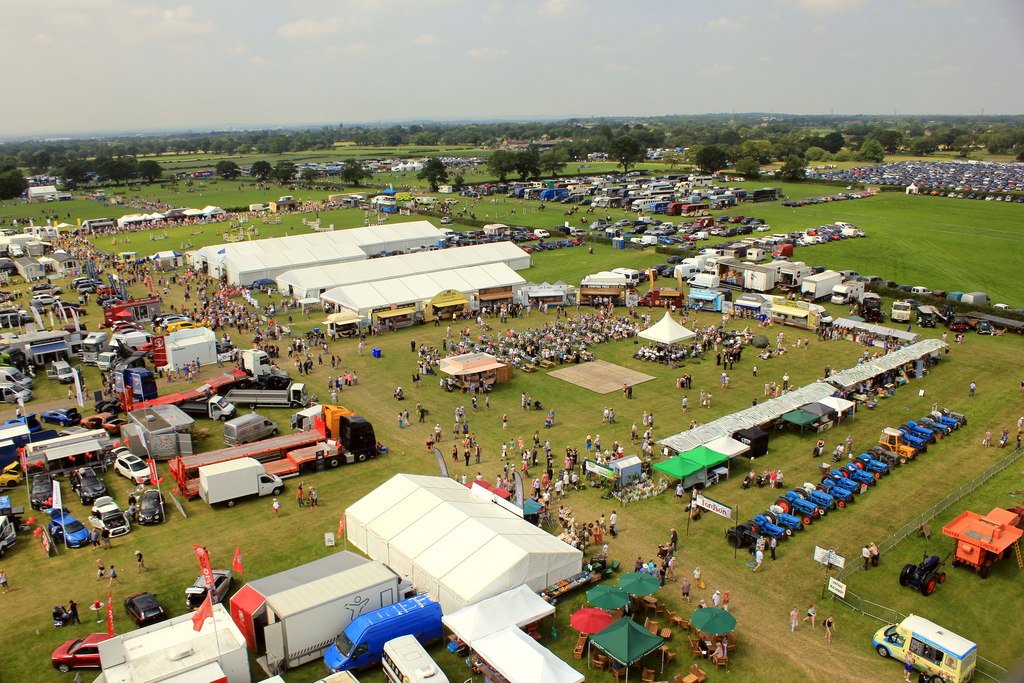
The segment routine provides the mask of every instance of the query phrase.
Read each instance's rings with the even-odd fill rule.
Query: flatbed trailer
[[[199,386],[141,402],[135,403],[131,406],[133,410],[159,405],[176,405],[186,402],[204,402],[214,395],[224,393],[237,384],[249,379],[248,373],[239,369],[233,369],[228,373],[212,379]]]
[[[169,463],[170,472],[183,496],[189,499],[197,498],[199,491],[199,468],[205,466],[242,458],[252,458],[262,463],[269,474],[274,474],[283,478],[297,475],[303,465],[316,460],[317,448],[310,448],[325,439],[324,432],[314,429],[275,437],[252,443],[191,455],[174,457]]]

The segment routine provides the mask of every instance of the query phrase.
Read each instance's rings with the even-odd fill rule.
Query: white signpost
[[[845,558],[836,554],[834,548],[828,549],[815,546],[814,553],[814,559],[821,564],[836,567],[842,569],[845,564]]]
[[[847,585],[832,577],[829,577],[828,584],[828,590],[832,593],[840,598],[845,598]]]

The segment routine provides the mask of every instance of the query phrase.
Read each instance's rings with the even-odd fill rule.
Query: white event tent
[[[682,325],[673,319],[667,310],[662,319],[644,330],[639,332],[638,336],[645,339],[659,343],[668,344],[683,342],[695,337],[695,333]]]
[[[510,627],[475,642],[473,650],[489,665],[511,683],[582,683],[585,679],[584,675],[574,669],[535,641],[517,627]]]
[[[582,553],[548,533],[498,506],[474,495],[468,488],[447,478],[404,474],[397,474],[348,508],[344,515],[350,541],[368,556],[385,564],[397,573],[410,578],[417,588],[428,593],[441,604],[446,614],[520,586],[536,591],[579,573],[582,566]]]
[[[442,617],[443,623],[462,641],[472,647],[476,641],[509,627],[522,628],[555,613],[555,607],[526,586],[520,586]]]

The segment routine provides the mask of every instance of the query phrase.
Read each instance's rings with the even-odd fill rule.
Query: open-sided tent
[[[539,644],[517,627],[509,627],[477,641],[473,649],[484,662],[510,683],[584,683],[584,676]]]
[[[472,647],[476,641],[509,627],[522,628],[555,613],[555,607],[524,585],[510,590],[442,617],[442,621],[458,638]]]
[[[604,652],[611,658],[625,666],[630,666],[658,648],[665,642],[662,638],[651,633],[630,619],[621,619],[600,632],[590,637],[591,644]]]
[[[854,415],[856,408],[856,403],[849,400],[837,397],[826,397],[818,401],[820,403],[830,407],[835,410],[840,421],[845,417]]]
[[[817,421],[820,416],[806,412],[800,409],[796,409],[782,415],[781,419],[786,422],[799,426],[802,437],[805,427]]]
[[[667,310],[661,320],[644,330],[639,332],[638,337],[659,343],[668,344],[680,343],[686,341],[695,337],[695,333],[682,325],[673,319]]]
[[[702,445],[666,461],[654,464],[654,468],[672,477],[681,479],[684,487],[688,488],[693,485],[706,483],[707,479],[707,471],[728,461],[728,456],[714,451],[706,446]]]
[[[831,421],[836,412],[835,409],[820,401],[816,401],[805,405],[800,408],[802,411],[816,415],[825,420]]]
[[[723,436],[711,441],[704,445],[714,452],[720,453],[728,457],[730,460],[738,456],[746,453],[750,451],[750,446],[731,437],[727,436]]]

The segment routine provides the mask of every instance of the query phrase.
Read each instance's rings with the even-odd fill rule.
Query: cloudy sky
[[[95,131],[234,127],[423,119],[506,119],[753,111],[801,113],[1024,113],[1024,3],[1019,0],[740,0],[725,3],[690,0],[275,0],[192,0],[191,4],[170,0],[3,0],[0,45],[9,67],[1,135]]]

